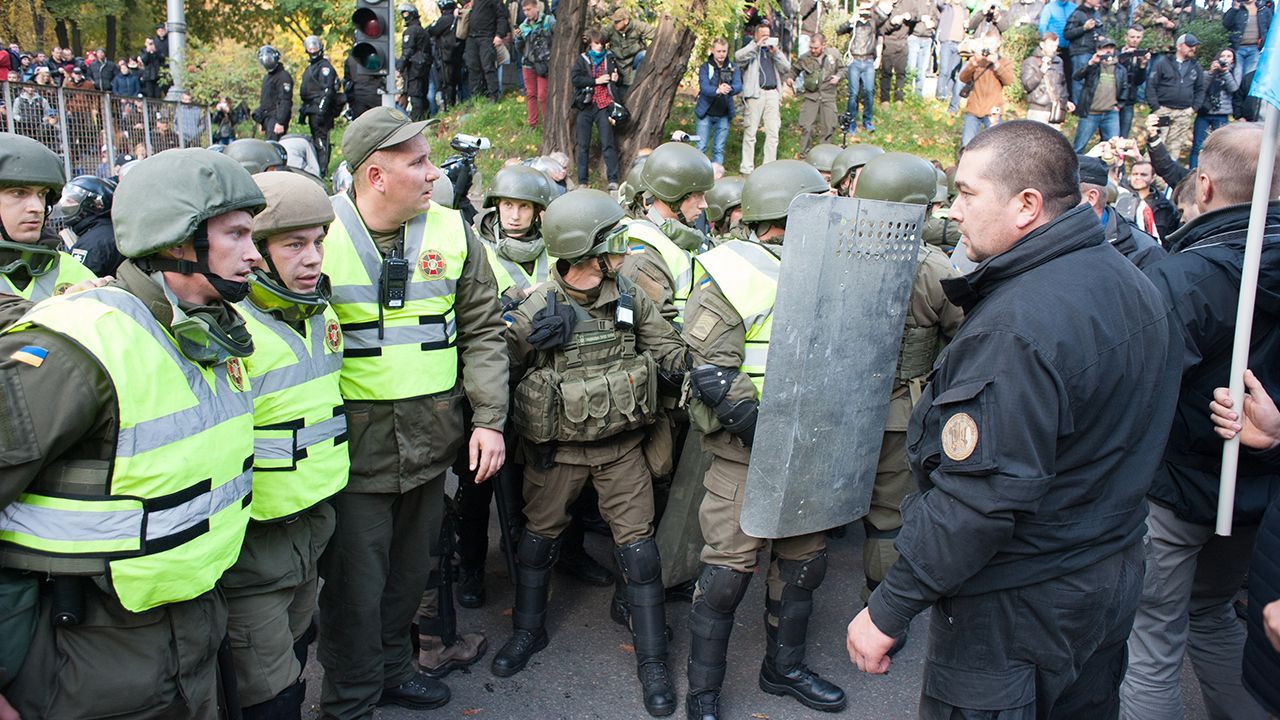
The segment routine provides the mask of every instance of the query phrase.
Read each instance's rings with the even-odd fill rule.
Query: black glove
[[[572,336],[576,320],[576,314],[571,306],[559,303],[553,290],[548,290],[548,305],[533,315],[532,322],[532,331],[529,336],[529,343],[538,350],[553,350],[566,344]]]

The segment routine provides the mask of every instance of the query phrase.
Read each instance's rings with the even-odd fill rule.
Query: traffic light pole
[[[395,31],[396,27],[395,18],[397,14],[395,11],[394,2],[388,2],[387,25],[388,44],[390,50],[387,60],[387,74],[381,100],[382,107],[394,107],[397,92],[396,81]]]
[[[185,89],[185,76],[186,72],[185,55],[186,30],[184,0],[167,0],[167,21],[166,25],[169,57],[169,71],[172,77],[172,84],[166,96],[166,100],[179,101]]]

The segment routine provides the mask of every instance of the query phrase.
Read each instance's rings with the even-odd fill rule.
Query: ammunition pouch
[[[905,330],[895,371],[895,377],[898,382],[905,383],[913,379],[928,375],[941,350],[941,335],[938,327],[916,327],[909,321]]]

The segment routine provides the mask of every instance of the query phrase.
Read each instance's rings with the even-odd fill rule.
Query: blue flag
[[[1257,97],[1275,107],[1280,108],[1280,24],[1273,23],[1268,33],[1250,91],[1250,95]]]

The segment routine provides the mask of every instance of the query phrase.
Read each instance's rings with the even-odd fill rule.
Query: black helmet
[[[451,12],[456,6],[456,0],[437,0],[437,6],[442,12]]]
[[[273,71],[279,64],[281,56],[280,51],[269,45],[264,45],[258,50],[257,57],[261,66],[269,72]]]
[[[91,175],[82,175],[74,178],[64,186],[60,200],[56,203],[50,215],[50,221],[68,226],[109,214],[116,186],[116,182]]]
[[[309,57],[314,60],[322,56],[325,48],[323,39],[315,35],[310,35],[305,38],[303,42],[304,50]]]
[[[616,127],[623,127],[629,120],[631,115],[628,109],[622,103],[614,102],[610,112],[609,117],[613,122]]]
[[[413,3],[404,2],[397,5],[397,12],[404,18],[419,18],[419,12],[417,8]]]

